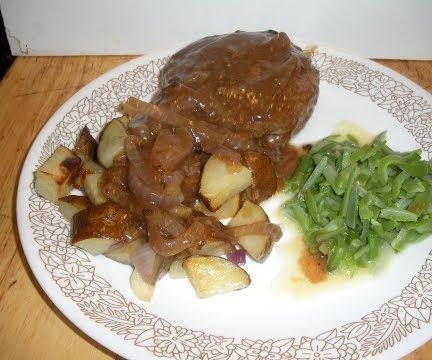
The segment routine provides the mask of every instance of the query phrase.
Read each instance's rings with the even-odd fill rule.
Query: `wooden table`
[[[104,359],[115,358],[115,355],[93,341],[80,331],[59,312],[43,292],[30,271],[20,246],[15,217],[15,204],[16,190],[19,173],[28,148],[44,124],[59,106],[78,90],[103,73],[133,58],[132,56],[91,56],[87,57],[39,57],[17,58],[0,84],[0,170],[0,188],[2,192],[0,203],[0,247],[1,251],[0,270],[0,359]],[[401,73],[432,93],[432,62],[383,60],[379,62]],[[405,358],[410,360],[429,359],[432,352],[432,341]]]

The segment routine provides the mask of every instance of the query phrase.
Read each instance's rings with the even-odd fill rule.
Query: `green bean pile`
[[[383,247],[391,246],[396,253],[402,250],[406,244],[422,240],[432,234],[432,163],[421,159],[421,150],[402,153],[393,151],[388,147],[384,133],[377,136],[371,143],[360,146],[357,139],[350,135],[343,137],[336,135],[329,136],[311,146],[310,151],[300,159],[297,169],[286,181],[285,192],[292,196],[284,205],[285,214],[296,222],[304,234],[305,243],[312,254],[322,253],[327,256],[327,272],[339,270],[352,275],[358,268],[366,266],[378,258]]]

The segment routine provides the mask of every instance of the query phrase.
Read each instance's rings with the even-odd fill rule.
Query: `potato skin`
[[[100,205],[93,206],[83,210],[73,216],[72,222],[71,243],[74,244],[82,240],[90,238],[104,238],[113,239],[117,242],[129,242],[141,238],[146,238],[146,234],[143,229],[141,223],[128,211],[113,202],[107,202]]]
[[[59,209],[62,214],[70,221],[75,214],[91,206],[91,203],[87,196],[69,195],[59,199]]]
[[[252,184],[250,190],[250,200],[256,203],[260,203],[273,195],[277,189],[277,178],[274,164],[271,158],[264,154],[252,151],[246,151],[243,155],[243,161],[252,173]]]
[[[95,159],[95,157],[97,146],[97,142],[91,134],[87,126],[84,127],[79,135],[75,144],[74,153],[79,156],[82,161],[91,161]]]

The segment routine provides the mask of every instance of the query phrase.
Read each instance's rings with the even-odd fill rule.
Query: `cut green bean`
[[[327,256],[327,271],[342,271],[351,276],[359,267],[364,267],[373,262],[379,261],[381,248],[390,244],[396,253],[407,245],[423,239],[432,234],[432,163],[421,159],[419,151],[399,153],[392,150],[386,145],[385,134],[380,134],[369,144],[361,146],[351,136],[343,137],[331,136],[313,145],[311,153],[302,158],[297,169],[291,178],[286,181],[286,191],[294,193],[286,205],[286,214],[298,223],[305,236],[305,243],[311,253],[315,254],[319,252]]]
[[[328,158],[329,157],[323,157],[311,174],[308,179],[304,184],[303,186],[303,190],[305,190],[309,189],[315,184],[322,173],[327,164]]]
[[[384,208],[386,209],[381,209],[380,216],[381,218],[398,221],[401,222],[406,222],[417,221],[418,215],[410,211],[397,208]]]

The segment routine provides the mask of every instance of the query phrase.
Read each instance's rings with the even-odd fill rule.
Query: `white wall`
[[[290,37],[343,50],[363,57],[432,59],[432,0],[267,0],[222,0],[216,1],[202,0],[45,0],[0,0],[0,5],[13,55],[69,55],[92,54],[141,54],[172,46],[180,42],[193,40],[206,35],[230,32],[236,30],[260,30],[273,29],[287,32]]]

